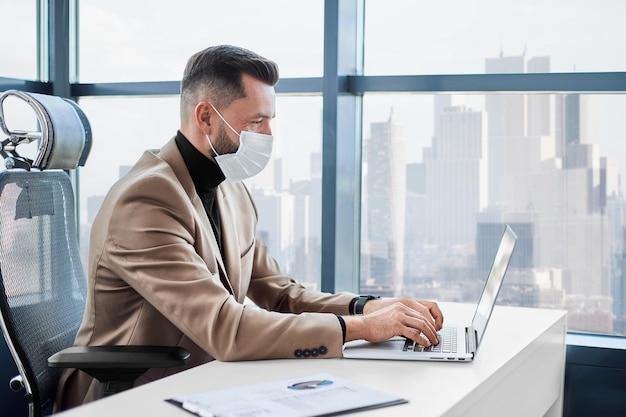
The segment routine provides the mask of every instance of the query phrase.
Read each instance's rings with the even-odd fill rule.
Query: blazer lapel
[[[229,277],[226,271],[225,265],[215,236],[215,232],[210,222],[203,205],[198,195],[195,194],[192,201],[194,208],[200,217],[204,232],[203,234],[207,239],[212,252],[214,255],[220,270],[220,274],[221,280],[224,285],[231,294],[235,294],[232,286],[231,286]]]
[[[241,282],[241,264],[240,243],[239,245],[237,226],[233,216],[233,208],[231,204],[235,203],[229,200],[223,191],[222,187],[219,187],[216,196],[220,216],[220,220],[222,232],[222,242],[225,260],[227,266],[229,281],[235,291],[234,294],[236,299],[241,302],[240,297],[242,293]]]
[[[230,282],[214,231],[199,196],[196,191],[191,177],[174,139],[172,139],[160,149],[159,156],[169,164],[174,172],[177,178],[185,190],[196,212],[198,213],[204,232],[202,237],[208,240],[209,246],[217,262],[222,283],[231,294],[235,294],[233,287]]]

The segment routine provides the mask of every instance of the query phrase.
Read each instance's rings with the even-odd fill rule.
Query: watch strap
[[[367,295],[363,295],[358,297],[355,305],[354,312],[359,315],[363,314],[363,309],[367,301],[375,299],[380,299],[380,296]]]

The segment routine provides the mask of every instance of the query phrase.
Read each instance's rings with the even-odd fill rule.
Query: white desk
[[[103,417],[137,415],[168,417],[188,417],[192,415],[163,401],[178,393],[188,393],[308,375],[319,372],[327,372],[347,380],[401,396],[410,401],[406,404],[359,413],[368,416],[427,416],[562,416],[565,358],[566,312],[558,311],[497,306],[474,363],[446,363],[337,359],[274,360],[224,363],[215,361],[78,408],[62,413],[62,417]],[[462,304],[440,303],[447,322],[470,323],[474,307]]]

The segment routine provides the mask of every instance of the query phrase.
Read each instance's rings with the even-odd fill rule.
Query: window
[[[187,60],[192,54],[211,45],[227,43],[245,47],[279,62],[282,77],[320,76],[322,72],[323,32],[323,2],[294,2],[286,0],[263,2],[244,0],[226,1],[199,1],[181,0],[174,5],[166,2],[148,8],[144,3],[119,0],[106,1],[82,0],[79,5],[79,73],[81,82],[101,82],[179,80]]]
[[[7,0],[0,0],[0,16],[2,16],[2,36],[0,43],[0,77],[7,77],[34,80],[38,79],[38,51],[37,38],[38,34],[37,23],[37,9],[36,2],[19,2]]]
[[[505,56],[531,55],[536,57],[552,56],[551,68],[547,71],[558,72],[626,71],[626,54],[621,53],[626,33],[622,18],[626,13],[626,4],[609,0],[601,0],[594,3],[564,0],[491,0],[476,2],[453,0],[426,3],[409,0],[395,1],[391,4],[384,0],[366,0],[364,38],[365,75],[417,74],[463,74],[490,72],[517,72],[504,66],[485,71],[485,58],[498,58]],[[531,62],[528,72],[543,72],[541,68],[533,69]]]
[[[278,261],[282,271],[313,289],[320,290],[321,220],[321,113],[322,101],[320,96],[299,97],[295,96],[278,96],[277,101],[277,117],[273,127],[274,144],[272,160],[263,172],[245,182],[250,189],[259,213],[258,234],[268,246],[271,255]]]
[[[621,180],[626,172],[626,153],[621,135],[626,125],[621,115],[626,109],[626,95],[556,94],[439,95],[366,95],[364,101],[361,293],[408,294],[420,298],[467,302],[477,301],[505,224],[509,223],[520,237],[499,300],[500,304],[568,309],[568,330],[625,335],[626,284],[624,218],[626,205]]]
[[[94,146],[86,167],[80,169],[78,194],[84,251],[90,223],[104,194],[126,168],[134,163],[145,149],[160,147],[178,128],[178,98],[158,82],[140,89],[159,95],[135,96],[134,82],[179,80],[188,56],[210,44],[227,43],[242,45],[278,61],[287,94],[278,98],[274,158],[266,171],[247,182],[260,212],[259,232],[285,272],[315,288],[332,277],[333,268],[360,254],[361,292],[394,293],[399,291],[446,300],[473,300],[478,294],[491,242],[504,221],[511,223],[522,237],[502,300],[511,304],[550,306],[570,310],[570,328],[613,334],[626,334],[623,265],[622,184],[626,162],[623,145],[625,94],[619,71],[626,71],[626,56],[621,45],[626,33],[621,21],[626,3],[604,0],[591,4],[561,0],[486,1],[479,4],[450,0],[428,5],[405,0],[390,2],[364,0],[364,33],[340,38],[337,45],[324,44],[325,16],[339,17],[341,35],[360,30],[359,1],[333,10],[331,2],[249,1],[239,0],[228,2],[182,0],[174,7],[143,7],[120,1],[71,0],[68,5],[78,7],[78,30],[65,51],[77,63],[80,84],[122,82],[119,97],[78,97],[94,130]],[[531,73],[584,72],[598,80],[614,80],[616,94],[559,93],[484,94],[482,89],[463,95],[449,95],[447,80],[477,80],[472,74]],[[21,34],[0,45],[2,85],[20,85],[9,78],[37,79],[38,67],[40,21],[46,21],[46,1],[16,5],[0,0],[0,14],[8,16],[8,32]],[[358,63],[345,84],[340,76],[338,99],[354,100],[354,107],[340,107],[340,123],[322,119],[323,63],[337,51],[344,71],[349,47],[363,48],[363,72]],[[354,220],[353,229],[321,222],[321,134],[347,125],[355,116],[360,127],[337,136],[337,153],[328,152],[335,138],[326,142],[325,179],[335,181],[338,191],[324,194],[328,206]],[[434,74],[442,94],[414,90],[405,80],[424,74]],[[320,250],[320,228],[328,238],[328,226],[353,243],[343,246],[347,239],[326,239],[324,251]],[[498,86],[524,89],[526,77],[510,77]],[[345,157],[354,151],[355,159],[334,172],[333,156]],[[359,274],[350,273],[344,283],[355,292]],[[104,89],[71,86],[82,94],[101,94]],[[24,83],[35,91],[48,91],[45,83]],[[326,261],[324,278],[319,270],[319,258]],[[362,167],[357,146],[349,146],[362,140]],[[383,83],[399,93],[385,93]],[[487,76],[477,82],[492,81],[497,77]]]

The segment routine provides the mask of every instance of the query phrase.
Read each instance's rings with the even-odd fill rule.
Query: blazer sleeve
[[[214,358],[226,361],[301,357],[303,351],[315,352],[326,357],[339,357],[342,352],[342,330],[338,318],[332,312],[347,311],[348,295],[312,294],[289,279],[278,274],[264,274],[275,270],[268,267],[269,257],[263,244],[255,249],[255,274],[252,294],[267,307],[274,307],[272,311],[239,303],[222,283],[215,261],[215,254],[210,252],[201,237],[207,233],[188,197],[178,182],[170,176],[155,173],[129,185],[118,197],[110,218],[106,241],[102,253],[97,256],[96,275],[122,280],[144,299],[178,329]],[[280,295],[260,296],[263,292],[274,292]],[[321,307],[327,300],[332,305],[327,308]],[[319,312],[304,313],[308,308]]]
[[[269,252],[267,247],[263,241],[256,236],[253,245],[252,267],[249,274],[250,281],[247,295],[259,306],[267,310],[300,314],[304,312],[316,312],[333,313],[339,315],[349,315],[349,304],[356,294],[346,293],[331,294],[311,290],[282,273],[279,265]],[[252,197],[243,183],[223,185],[230,198],[236,200],[238,213],[232,215],[234,217],[244,212],[243,217],[254,220],[250,235],[241,239],[253,238],[256,231],[257,210]]]
[[[312,312],[333,313],[339,315],[349,315],[349,302],[356,296],[351,293],[344,293],[330,294],[311,290],[289,277],[282,274],[275,260],[271,257],[265,244],[257,238],[255,250],[254,263],[248,296],[258,305],[269,310],[294,313]]]

